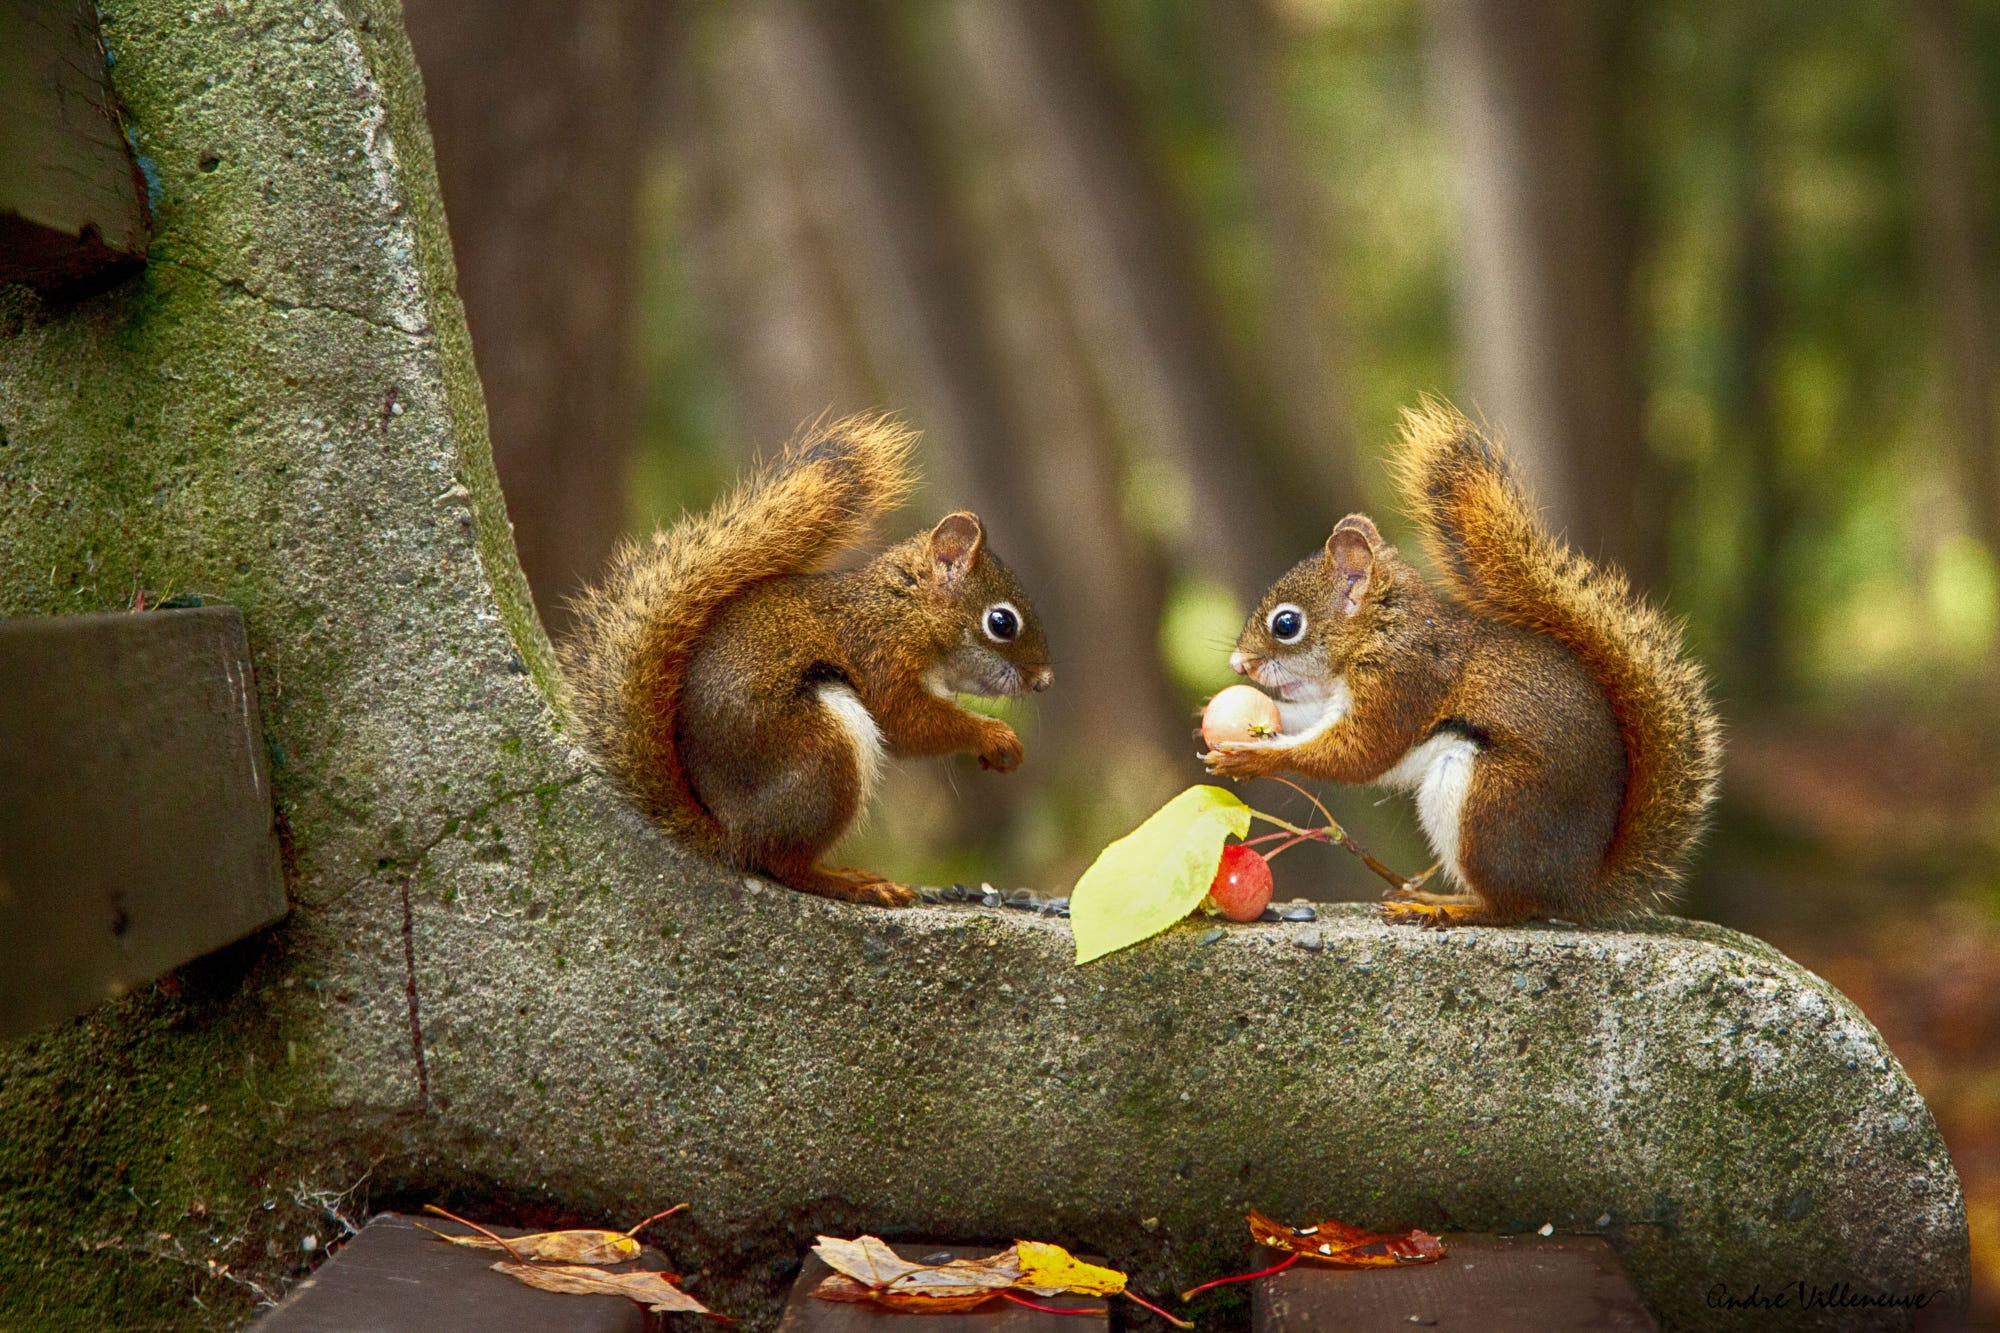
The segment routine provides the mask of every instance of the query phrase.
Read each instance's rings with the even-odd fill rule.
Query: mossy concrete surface
[[[1673,1327],[1771,1327],[1771,1311],[1717,1309],[1718,1297],[1798,1300],[1799,1287],[1900,1298],[1964,1289],[1967,1256],[1962,1198],[1932,1118],[1877,1034],[1845,999],[1762,944],[1713,928],[1666,920],[1628,931],[1388,931],[1354,910],[1310,926],[1236,928],[1212,943],[1193,927],[1077,970],[1063,922],[976,908],[848,909],[745,880],[672,849],[587,772],[550,713],[551,658],[514,560],[454,281],[413,62],[394,5],[376,0],[108,0],[102,14],[133,136],[158,191],[152,264],[132,283],[74,305],[0,293],[0,612],[95,612],[174,592],[228,600],[246,609],[283,823],[291,914],[283,926],[73,1023],[0,1050],[0,1327],[235,1327],[306,1269],[366,1207],[440,1200],[504,1221],[628,1221],[683,1198],[695,1209],[659,1233],[705,1300],[768,1328],[792,1261],[816,1229],[962,1241],[1041,1237],[1104,1252],[1159,1290],[1240,1265],[1247,1202],[1281,1217],[1477,1228],[1602,1231],[1618,1245],[1643,1295]],[[1903,1312],[1846,1306],[1789,1311],[1785,1326],[1901,1324]]]

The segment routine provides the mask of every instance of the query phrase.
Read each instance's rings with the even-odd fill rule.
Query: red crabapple
[[[1241,844],[1224,846],[1218,868],[1208,893],[1226,917],[1238,922],[1256,921],[1269,903],[1272,895],[1273,879],[1267,859],[1255,849]]]

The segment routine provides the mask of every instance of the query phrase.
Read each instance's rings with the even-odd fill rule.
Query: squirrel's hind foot
[[[903,907],[915,904],[919,896],[913,888],[865,871],[814,866],[798,874],[783,877],[783,882],[800,891],[845,902],[884,907]]]
[[[1509,925],[1517,922],[1491,909],[1483,899],[1475,895],[1448,895],[1411,891],[1405,899],[1378,904],[1377,911],[1383,921],[1392,924],[1406,924],[1428,929],[1444,929],[1448,927],[1482,925]]]
[[[919,901],[919,895],[913,888],[893,881],[877,880],[857,886],[850,901],[884,907],[904,907],[913,905]]]

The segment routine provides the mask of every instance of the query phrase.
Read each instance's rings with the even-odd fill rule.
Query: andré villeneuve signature
[[[1706,1304],[1710,1309],[1792,1311],[1842,1309],[1923,1309],[1946,1294],[1943,1289],[1908,1292],[1878,1292],[1855,1288],[1845,1281],[1825,1286],[1798,1279],[1766,1289],[1760,1282],[1746,1292],[1733,1292],[1726,1283],[1717,1283],[1706,1292]]]

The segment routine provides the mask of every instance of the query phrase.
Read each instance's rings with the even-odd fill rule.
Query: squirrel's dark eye
[[[1010,642],[1018,635],[1021,625],[1019,613],[1010,603],[999,603],[987,608],[984,614],[983,627],[987,636],[997,642]]]
[[[1291,604],[1285,604],[1275,609],[1268,618],[1268,627],[1274,638],[1283,643],[1297,642],[1303,635],[1306,625],[1306,617],[1301,609]]]

